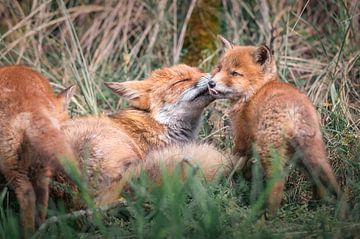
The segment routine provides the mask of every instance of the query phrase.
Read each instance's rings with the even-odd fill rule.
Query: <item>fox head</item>
[[[216,68],[212,72],[212,81],[209,82],[210,94],[217,98],[226,98],[234,101],[241,100],[246,101],[265,84],[268,82],[276,79],[276,66],[270,49],[264,45],[258,47],[252,46],[240,46],[234,45],[224,38],[220,36],[219,37],[225,47],[225,52],[221,58]]]
[[[163,124],[169,124],[177,122],[179,120],[186,122],[187,121],[198,120],[204,108],[215,99],[209,94],[208,87],[208,83],[211,75],[203,73],[196,68],[181,64],[166,68],[159,69],[152,72],[149,77],[144,80],[138,81],[116,82],[107,82],[106,86],[129,101],[130,105],[138,109],[150,112],[154,119]]]

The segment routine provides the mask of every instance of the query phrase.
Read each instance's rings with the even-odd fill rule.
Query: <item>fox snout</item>
[[[211,82],[212,78],[210,74],[205,74],[207,75],[202,76],[199,80],[196,85],[198,87],[206,87],[208,84],[210,80]]]
[[[211,79],[211,75],[209,74],[205,74],[197,81],[195,85],[191,86],[189,89],[185,90],[181,97],[180,103],[181,102],[190,102],[196,100],[201,100],[207,99],[204,101],[208,101],[210,99],[212,99],[213,100],[209,93],[208,88],[208,83]]]
[[[208,83],[208,88],[210,95],[215,96],[213,97],[217,97],[218,96],[218,92],[215,88],[216,86],[216,82],[211,79]]]
[[[216,83],[212,80],[211,79],[208,83],[208,87],[210,88],[214,88],[216,85]]]
[[[208,88],[209,94],[218,99],[231,98],[233,97],[234,90],[231,88],[227,86],[220,81],[219,82],[216,78],[212,78],[208,83]]]

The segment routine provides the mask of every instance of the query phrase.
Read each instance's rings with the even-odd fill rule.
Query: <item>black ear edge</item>
[[[261,44],[261,47],[263,47],[267,49],[270,53],[272,56],[273,52],[273,48],[272,50],[268,45],[264,44]]]
[[[63,90],[59,93],[58,93],[57,97],[58,99],[62,99],[66,105],[67,104],[71,101],[71,99],[75,94],[77,87],[75,84],[72,85]]]
[[[117,83],[115,82],[104,82],[104,85],[113,92],[119,94],[123,94],[124,92],[124,90],[119,88]]]
[[[255,62],[261,65],[265,65],[264,64],[271,61],[272,59],[272,54],[271,50],[267,45],[263,44],[262,44],[255,50],[254,54],[254,58]]]

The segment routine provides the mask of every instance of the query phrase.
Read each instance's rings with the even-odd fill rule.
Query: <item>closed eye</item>
[[[230,75],[236,77],[242,76],[244,75],[240,73],[235,71],[230,72]]]
[[[182,82],[190,81],[192,79],[187,78],[185,79],[183,79],[176,82],[171,85],[172,86],[176,85]]]

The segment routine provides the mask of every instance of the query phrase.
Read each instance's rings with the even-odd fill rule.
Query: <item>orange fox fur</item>
[[[227,175],[232,169],[232,158],[224,153],[219,151],[212,146],[204,143],[190,143],[182,145],[173,145],[157,150],[151,151],[146,157],[143,165],[141,165],[144,169],[145,174],[149,176],[155,183],[161,183],[161,167],[171,172],[174,170],[179,163],[188,165],[194,168],[198,168],[201,175],[207,181],[211,181],[215,180],[217,176],[224,174]],[[186,173],[182,171],[183,177],[186,177]]]
[[[185,144],[174,144],[161,149],[156,149],[149,152],[145,159],[136,164],[132,165],[124,174],[121,180],[115,181],[105,188],[101,190],[97,199],[97,203],[103,205],[113,203],[119,199],[120,192],[129,189],[129,181],[132,179],[138,178],[142,172],[154,182],[159,184],[163,181],[162,177],[164,172],[172,174],[176,168],[179,166],[181,178],[186,179],[190,170],[196,170],[197,174],[206,181],[209,182],[216,181],[219,176],[228,175],[234,167],[232,158],[229,156],[216,150],[213,146],[207,144],[191,143]]]
[[[64,136],[60,129],[60,122],[67,119],[66,106],[66,102],[72,94],[74,87],[69,88],[56,97],[47,79],[29,68],[22,66],[5,66],[0,68],[0,171],[5,177],[9,185],[14,189],[20,206],[21,220],[24,230],[25,236],[32,233],[35,229],[36,205],[39,207],[39,220],[41,221],[45,219],[48,200],[48,189],[49,179],[52,175],[56,167],[61,166],[64,159],[70,160],[76,163],[75,157],[69,144],[67,144]],[[29,156],[29,152],[36,152],[41,157],[41,163],[35,174],[30,182],[29,175],[29,168],[33,163]]]
[[[268,206],[270,215],[274,215],[282,200],[285,181],[284,168],[295,151],[301,154],[299,165],[313,178],[319,197],[324,193],[322,185],[326,185],[336,196],[340,196],[340,189],[327,158],[320,128],[320,121],[316,111],[308,97],[290,84],[279,82],[277,75],[275,63],[271,51],[265,46],[235,46],[225,39],[221,38],[227,50],[220,60],[217,67],[213,72],[213,82],[209,83],[211,94],[218,98],[226,98],[231,100],[231,105],[230,115],[235,142],[234,153],[240,156],[249,156],[252,152],[253,143],[259,156],[266,178],[270,179],[277,173],[281,173],[281,179],[276,182],[271,191],[268,198]],[[281,161],[278,169],[271,159],[271,150],[275,150]]]
[[[117,83],[107,83],[107,86],[125,98],[135,108],[123,110],[111,116],[96,117],[92,116],[74,119],[64,123],[62,129],[77,155],[80,159],[80,163],[86,171],[85,175],[88,175],[88,184],[95,198],[102,196],[102,190],[112,184],[121,180],[128,169],[142,161],[151,150],[159,149],[172,144],[180,144],[190,142],[195,139],[203,109],[215,99],[209,95],[207,83],[210,77],[195,68],[184,65],[177,65],[172,67],[156,70],[146,79],[142,81],[133,81]],[[115,187],[108,190],[115,191]]]

